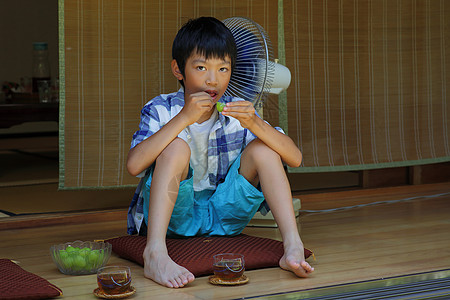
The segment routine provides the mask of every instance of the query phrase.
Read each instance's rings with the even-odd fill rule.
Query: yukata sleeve
[[[132,140],[130,149],[133,148],[141,142],[149,137],[159,130],[162,126],[161,125],[159,114],[156,106],[151,103],[145,105],[141,111],[141,117],[140,121],[139,128],[134,134]]]

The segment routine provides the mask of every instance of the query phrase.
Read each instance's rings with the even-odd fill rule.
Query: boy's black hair
[[[237,52],[234,38],[231,32],[222,22],[215,18],[211,17],[198,17],[200,18],[190,20],[180,28],[173,42],[172,51],[172,57],[175,59],[183,77],[185,76],[185,65],[188,58],[195,52],[201,55],[204,55],[206,59],[211,58],[216,58],[223,59],[227,56],[229,56],[231,60],[231,71],[233,72],[235,65]],[[180,81],[181,84],[184,88],[184,83]]]

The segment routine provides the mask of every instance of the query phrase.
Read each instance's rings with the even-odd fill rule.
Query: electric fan
[[[231,77],[230,82],[225,94],[243,99],[252,102],[255,108],[260,108],[267,97],[269,93],[278,94],[289,86],[291,78],[290,72],[288,68],[275,62],[273,56],[273,51],[271,42],[264,28],[252,20],[244,17],[232,17],[222,21],[230,30],[235,40],[237,48],[237,55],[235,68]]]

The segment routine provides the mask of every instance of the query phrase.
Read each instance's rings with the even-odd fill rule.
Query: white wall
[[[19,83],[21,77],[32,77],[32,43],[39,41],[48,42],[49,46],[49,50],[51,73],[52,79],[58,76],[58,0],[0,0],[0,85],[5,81],[10,81]]]

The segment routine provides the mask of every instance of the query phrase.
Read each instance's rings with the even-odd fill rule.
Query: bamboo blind
[[[188,19],[203,16],[213,16],[221,20],[233,16],[242,16],[251,18],[264,27],[273,40],[276,49],[277,34],[278,0],[247,0],[243,1],[229,0],[142,0],[138,1],[112,0],[59,0],[61,89],[63,93],[61,101],[60,140],[60,189],[81,188],[94,188],[133,185],[137,183],[137,179],[127,174],[125,162],[133,134],[138,128],[141,107],[150,99],[162,93],[175,92],[180,87],[170,71],[171,49],[173,40],[178,30]]]
[[[430,163],[450,160],[449,134],[450,130],[450,105],[449,100],[450,84],[450,4],[444,0],[316,0],[288,1],[284,0],[284,27],[286,62],[291,71],[293,80],[288,90],[286,107],[288,115],[286,125],[289,134],[300,147],[304,156],[303,166],[289,171],[310,172],[365,169]]]
[[[249,17],[265,28],[272,40],[276,56],[291,69],[292,79],[290,88],[279,97],[270,96],[264,107],[264,116],[273,125],[281,125],[302,150],[304,157],[303,167],[288,170],[294,172],[312,172],[363,169],[450,161],[449,128],[450,105],[448,100],[450,61],[449,53],[450,5],[443,0],[249,0],[242,1],[230,0],[144,0],[136,1],[114,0],[59,0],[60,16],[61,119],[60,124],[60,188],[92,188],[134,185],[138,181],[126,173],[125,161],[132,135],[137,128],[140,109],[153,96],[178,90],[178,84],[170,71],[171,45],[178,28],[190,18],[207,15],[223,19],[233,16]]]

